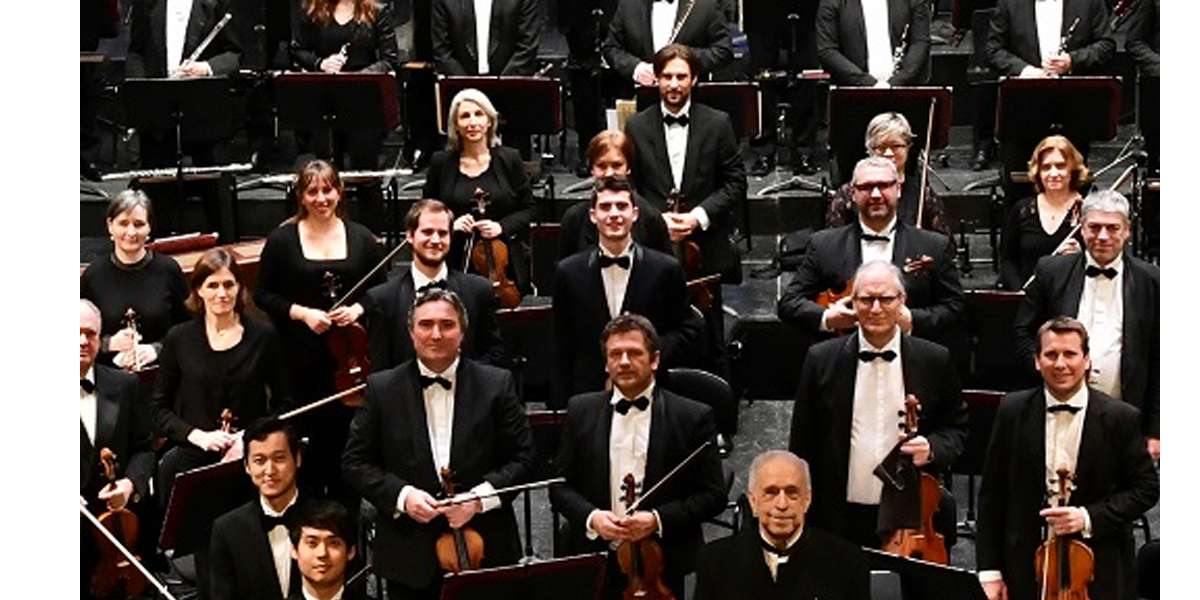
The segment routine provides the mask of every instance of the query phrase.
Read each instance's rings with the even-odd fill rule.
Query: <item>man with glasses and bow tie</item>
[[[1111,396],[1141,409],[1141,428],[1151,455],[1157,460],[1159,452],[1159,268],[1124,252],[1130,233],[1129,202],[1116,191],[1102,190],[1088,195],[1082,203],[1081,225],[1086,251],[1068,256],[1048,256],[1039,260],[1015,319],[1018,349],[1027,361],[1036,355],[1036,333],[1040,324],[1055,316],[1064,315],[1075,317],[1084,324],[1091,336],[1091,368],[1088,374],[1088,385]]]
[[[967,412],[948,349],[905,333],[902,327],[907,299],[899,268],[879,258],[860,266],[852,279],[853,291],[850,301],[858,327],[858,332],[812,345],[804,361],[792,417],[789,450],[811,463],[813,497],[807,521],[859,545],[879,548],[888,521],[880,519],[881,500],[886,498],[883,479],[876,475],[876,469],[899,443],[899,452],[910,457],[916,468],[935,473],[950,467],[965,447]],[[903,422],[907,396],[914,396],[920,407],[917,435],[905,440],[898,426]],[[947,533],[953,534],[954,510],[941,511],[949,520]]]

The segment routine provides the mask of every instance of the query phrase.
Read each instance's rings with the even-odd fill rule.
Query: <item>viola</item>
[[[365,382],[367,376],[371,371],[371,362],[369,356],[369,341],[366,329],[359,322],[353,322],[343,326],[334,326],[327,330],[324,335],[326,346],[335,363],[334,372],[334,389],[339,391],[350,389]],[[324,275],[326,289],[332,303],[331,310],[339,305],[337,298],[337,277],[332,272],[326,271]],[[347,396],[342,400],[345,405],[352,407],[362,406],[365,397],[360,393]]]
[[[509,261],[509,247],[499,238],[482,239],[476,230],[468,242],[468,251],[466,255],[472,270],[486,276],[491,283],[493,292],[501,308],[515,308],[520,304],[521,294],[514,282],[507,277]],[[489,194],[480,188],[476,188],[474,192],[475,211],[481,220],[485,217]]]
[[[1046,541],[1036,550],[1034,563],[1035,579],[1040,583],[1040,600],[1089,600],[1088,586],[1094,577],[1094,558],[1093,551],[1081,541],[1058,536],[1048,529]],[[1072,478],[1070,472],[1063,467],[1057,470],[1058,496],[1056,506],[1063,507],[1068,505]]]
[[[686,238],[673,243],[673,247],[675,256],[683,267],[686,279],[690,280],[700,275],[702,271],[702,255],[698,243],[691,239]],[[687,212],[685,208],[685,200],[681,190],[673,189],[668,193],[667,208],[669,212],[678,213]]]
[[[921,518],[920,529],[897,529],[883,545],[881,549],[896,555],[949,565],[949,558],[943,535],[935,531],[933,524],[933,517],[938,510],[941,497],[940,485],[935,477],[927,473],[921,473],[919,478]],[[918,421],[919,402],[914,395],[908,394],[905,401],[905,417],[903,425],[906,440],[915,437],[918,433]]]
[[[93,596],[103,598],[136,598],[142,596],[148,581],[134,565],[103,533],[96,529],[91,532],[101,556],[92,574],[90,589]],[[134,547],[138,538],[139,525],[137,517],[129,510],[121,508],[104,512],[98,519],[102,526],[127,548]],[[109,448],[105,447],[99,451],[101,465],[105,479],[109,481],[105,490],[115,487],[116,475],[116,455]]]
[[[651,536],[639,541],[624,541],[617,548],[618,564],[628,580],[623,595],[624,600],[675,600],[674,595],[662,579],[664,560],[662,548]],[[631,472],[622,479],[623,501],[626,507],[633,508],[636,502],[636,480]]]
[[[444,571],[452,573],[459,573],[465,570],[472,570],[480,568],[484,555],[484,544],[482,536],[472,528],[466,526],[459,528],[452,528],[440,535],[436,543],[436,554],[439,564]],[[447,467],[442,467],[439,472],[444,493],[447,498],[452,498],[455,493],[455,487],[453,481],[453,472]]]

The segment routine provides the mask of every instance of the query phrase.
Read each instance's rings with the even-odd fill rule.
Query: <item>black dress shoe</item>
[[[987,169],[990,164],[990,159],[989,154],[985,149],[980,149],[975,152],[971,165],[972,170],[978,172]]]
[[[773,169],[773,161],[768,155],[758,155],[751,169],[751,175],[760,177],[768,175]]]

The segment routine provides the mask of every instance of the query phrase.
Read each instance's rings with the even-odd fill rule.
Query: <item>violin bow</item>
[[[147,570],[114,535],[97,520],[86,507],[86,501],[81,495],[80,500],[80,513],[84,516],[108,539],[145,578],[152,585],[153,585],[162,596],[170,600],[177,600],[158,579]]]
[[[704,450],[709,446],[713,444],[713,440],[709,439],[697,448],[677,465],[653,486],[648,490],[644,492],[639,499],[625,511],[625,516],[632,515],[639,507],[642,502],[651,495],[670,479]]]
[[[922,229],[923,216],[923,212],[926,196],[926,188],[928,179],[929,165],[935,110],[937,102],[936,98],[931,96],[928,116],[925,145],[922,155],[922,169],[916,221],[916,229]]]
[[[332,305],[329,310],[331,311],[341,306],[351,297],[373,276],[394,257],[396,253],[410,243],[406,236],[401,242],[386,255],[345,294]]]
[[[567,483],[565,477],[557,477],[549,479],[529,483],[510,486],[493,490],[492,492],[480,494],[471,493],[465,494],[458,498],[447,498],[439,503],[443,506],[450,506],[465,503],[484,498],[498,496],[506,493],[537,489],[557,484]]]

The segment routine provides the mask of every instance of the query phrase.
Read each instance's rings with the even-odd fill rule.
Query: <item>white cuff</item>
[[[585,520],[585,534],[588,539],[593,541],[599,538],[599,533],[592,527],[591,522],[592,518],[601,511],[599,509],[595,509],[590,512]]]
[[[981,583],[990,583],[999,581],[1003,581],[1002,573],[998,570],[986,570],[978,572],[978,578]]]
[[[1088,539],[1092,537],[1092,524],[1088,510],[1084,507],[1078,507],[1083,514],[1084,526],[1082,532],[1082,538]]]
[[[828,324],[827,321],[831,313],[832,308],[827,308],[822,314],[821,318],[819,322],[819,331],[824,332],[831,332],[833,331]]]
[[[406,515],[405,506],[406,499],[411,492],[417,488],[411,485],[405,485],[402,489],[398,496],[397,503],[393,514],[393,518],[398,518],[402,515]]]
[[[711,223],[706,211],[703,207],[697,206],[688,213],[695,218],[696,218],[702,231],[707,231]]]
[[[488,481],[483,482],[472,488],[470,492],[480,497],[481,507],[481,512],[487,512],[495,509],[501,506],[502,503],[498,495],[483,496],[487,494],[494,494],[495,489]]]

